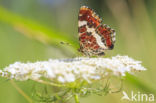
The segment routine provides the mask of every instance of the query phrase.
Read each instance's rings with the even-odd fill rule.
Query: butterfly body
[[[79,15],[79,19],[78,24],[79,28],[78,29],[79,35],[80,47],[79,51],[83,53],[84,55],[89,56],[103,55],[105,54],[104,51],[107,50],[113,49],[115,41],[115,30],[111,29],[110,27],[105,24],[100,23],[103,21],[96,15],[96,14],[93,10],[85,6],[83,6],[80,8]]]

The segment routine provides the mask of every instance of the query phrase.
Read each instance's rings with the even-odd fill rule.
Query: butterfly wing
[[[79,13],[78,28],[80,45],[80,51],[85,55],[91,56],[94,55],[104,55],[104,50],[111,48],[111,47],[113,44],[112,42],[110,33],[114,32],[110,29],[109,31],[108,29],[107,35],[105,32],[107,31],[107,27],[106,29],[105,27],[101,25],[101,19],[96,14],[93,10],[85,6],[82,6],[80,9]],[[108,42],[108,46],[107,44]]]

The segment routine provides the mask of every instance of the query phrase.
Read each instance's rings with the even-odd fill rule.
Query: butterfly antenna
[[[71,44],[67,42],[62,42],[61,40],[60,44],[69,46],[73,46]]]
[[[81,57],[82,55],[81,50],[79,49],[77,49],[78,56],[76,53],[74,57],[76,56]],[[71,44],[67,42],[62,42],[61,40],[60,44],[62,45],[73,46]]]

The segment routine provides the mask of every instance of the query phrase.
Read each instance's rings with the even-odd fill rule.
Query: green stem
[[[20,94],[29,102],[27,103],[33,103],[33,101],[22,89],[17,86],[19,85],[15,85],[17,84],[12,80],[11,79],[11,83]]]
[[[74,95],[75,101],[75,103],[80,103],[78,96],[78,94],[76,94]]]
[[[65,87],[65,85],[58,84],[50,82],[47,82],[42,80],[36,79],[31,79],[33,80],[40,83],[50,85],[58,87]]]

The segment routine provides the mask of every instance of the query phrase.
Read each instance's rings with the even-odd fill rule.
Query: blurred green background
[[[78,40],[78,13],[80,6],[84,5],[88,6],[96,11],[100,16],[103,20],[103,24],[108,24],[112,28],[116,30],[116,42],[114,50],[107,52],[105,57],[109,57],[114,56],[118,54],[123,55],[127,55],[135,59],[142,61],[144,66],[149,70],[139,73],[135,76],[128,75],[124,81],[123,90],[130,94],[131,90],[132,91],[144,93],[149,93],[156,94],[156,64],[155,66],[156,60],[156,0],[0,0],[0,68],[2,69],[7,66],[17,61],[26,62],[33,62],[41,60],[47,60],[50,58],[70,58],[78,56],[80,54],[76,51],[79,47]],[[0,103],[29,103],[15,88],[10,82],[0,77]],[[105,96],[98,96],[92,95],[86,98],[81,98],[81,103],[127,103],[120,100],[122,96],[122,92],[120,93],[112,94]],[[30,81],[25,82],[15,82],[27,95],[31,97],[31,92],[34,82]],[[60,44],[60,42],[70,43],[72,46]]]

